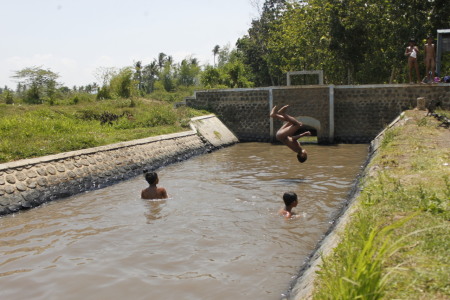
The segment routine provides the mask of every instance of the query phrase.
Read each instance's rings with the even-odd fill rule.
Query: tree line
[[[235,88],[286,85],[286,72],[304,70],[323,70],[326,84],[367,84],[408,82],[404,50],[408,41],[414,37],[422,46],[428,33],[435,36],[437,29],[450,28],[450,1],[444,0],[265,0],[258,9],[259,13],[244,36],[237,40],[235,47],[215,45],[212,50],[214,65],[201,65],[196,57],[188,57],[177,63],[171,56],[162,52],[151,62],[138,61],[125,68],[99,68],[96,72],[97,82],[78,87],[69,88],[57,82],[59,75],[48,69],[32,67],[17,71],[13,77],[18,80],[16,89],[0,88],[0,97],[10,104],[15,98],[30,103],[52,102],[56,98],[78,93],[95,94],[98,99],[125,98],[150,95],[160,92],[169,93],[197,88]],[[450,73],[450,53],[446,52],[443,58],[442,73]],[[311,79],[304,77],[293,84],[311,83]]]
[[[213,48],[214,65],[201,66],[197,58],[193,57],[187,57],[177,64],[172,57],[162,52],[148,64],[141,61],[134,62],[133,65],[118,69],[114,68],[100,67],[95,70],[94,75],[98,82],[91,83],[84,86],[74,86],[70,88],[58,82],[59,75],[51,70],[38,66],[29,67],[15,72],[14,78],[18,82],[15,89],[7,87],[0,88],[0,99],[9,104],[19,101],[31,104],[54,103],[58,99],[72,98],[76,102],[86,94],[95,96],[98,100],[122,98],[145,97],[157,97],[163,94],[180,92],[191,95],[194,88],[227,88],[250,87],[254,85],[249,80],[248,68],[244,66],[243,61],[236,50],[227,45],[221,47],[217,45]]]
[[[266,0],[260,9],[260,18],[253,20],[247,35],[238,40],[237,48],[245,59],[245,64],[251,67],[253,76],[252,81],[256,86],[282,85],[286,83],[286,72],[302,70],[324,70],[325,82],[335,84],[366,84],[407,82],[406,61],[404,54],[408,41],[414,37],[422,51],[428,33],[435,37],[438,29],[450,29],[450,1],[442,0],[304,0],[297,1],[279,0]],[[450,58],[447,52],[443,71],[450,74]]]

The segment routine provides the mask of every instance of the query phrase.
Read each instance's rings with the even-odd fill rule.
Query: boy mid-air
[[[307,158],[307,152],[303,149],[301,145],[298,141],[301,137],[311,135],[309,131],[296,135],[295,134],[303,125],[303,124],[285,112],[289,105],[286,105],[277,111],[277,106],[274,106],[270,114],[270,117],[280,120],[285,122],[276,134],[276,139],[288,146],[292,150],[297,153],[297,158],[302,164]]]

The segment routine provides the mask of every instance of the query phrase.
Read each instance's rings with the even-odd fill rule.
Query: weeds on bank
[[[368,222],[367,216],[363,215],[358,215],[354,221],[358,226],[347,232],[345,240],[349,242],[341,243],[331,257],[325,260],[321,271],[318,272],[319,276],[333,279],[323,283],[324,285],[316,295],[315,299],[380,299],[384,296],[385,290],[385,286],[389,278],[391,272],[385,273],[383,269],[383,265],[387,259],[395,254],[402,246],[402,240],[392,241],[392,232],[407,222],[412,216],[385,227],[378,226]]]
[[[126,99],[120,100],[86,102],[80,101],[76,104],[62,105],[0,105],[0,163],[9,161],[46,155],[104,145],[108,144],[187,130],[190,118],[206,113],[185,107],[175,108],[170,104]]]
[[[429,118],[425,121],[420,118],[401,127],[392,128],[388,131],[377,155],[371,163],[371,172],[365,178],[362,184],[363,188],[357,200],[358,204],[357,212],[346,227],[341,243],[330,256],[324,258],[324,263],[318,274],[314,299],[450,299],[450,261],[448,257],[450,225],[449,201],[450,197],[450,170],[448,164],[450,157],[449,150],[432,141],[439,136],[436,132],[438,123]]]

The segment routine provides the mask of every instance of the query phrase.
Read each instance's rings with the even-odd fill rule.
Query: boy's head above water
[[[307,154],[306,150],[302,149],[301,151],[297,153],[297,158],[300,163],[302,163],[306,161],[307,159]]]
[[[286,207],[295,206],[296,206],[294,202],[298,202],[297,196],[296,193],[292,192],[285,192],[283,195],[283,200],[285,204]]]
[[[156,172],[149,172],[148,170],[144,170],[143,172],[146,180],[149,184],[157,184],[158,182],[158,176]]]

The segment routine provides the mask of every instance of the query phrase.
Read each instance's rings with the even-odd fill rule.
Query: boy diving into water
[[[302,164],[307,158],[307,153],[298,141],[301,137],[310,135],[312,134],[308,131],[297,135],[293,135],[304,125],[293,117],[285,113],[285,112],[289,105],[286,105],[277,111],[277,106],[274,106],[270,114],[270,117],[280,120],[285,122],[276,134],[276,139],[288,146],[292,150],[297,153],[297,158]]]

